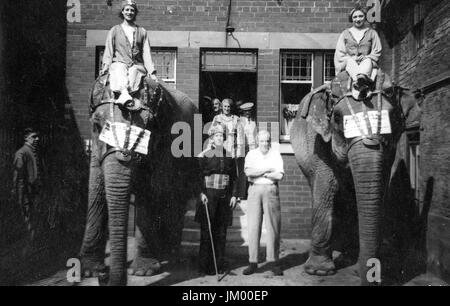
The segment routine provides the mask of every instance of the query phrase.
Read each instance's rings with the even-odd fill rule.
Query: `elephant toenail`
[[[144,276],[145,274],[145,272],[141,270],[136,270],[134,275],[137,276]]]
[[[151,270],[148,270],[145,274],[145,276],[151,276],[155,275],[155,271],[154,271],[150,269]]]

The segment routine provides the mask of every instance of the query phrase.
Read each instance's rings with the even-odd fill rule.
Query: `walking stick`
[[[212,250],[215,269],[217,279],[218,283],[220,281],[220,277],[218,271],[217,263],[216,260],[214,243],[212,233],[210,218],[209,213],[207,202],[204,203],[205,206],[207,218],[208,227]]]

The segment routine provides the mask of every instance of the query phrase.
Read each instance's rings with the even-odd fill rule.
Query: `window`
[[[414,39],[414,49],[416,52],[423,47],[425,42],[424,27],[424,22],[423,20],[414,26],[412,31]]]
[[[334,53],[325,53],[324,56],[324,83],[329,82],[331,82],[335,76],[334,56]]]
[[[410,56],[414,56],[418,53],[416,52],[423,47],[425,43],[424,25],[425,11],[424,4],[422,3],[415,4],[411,15],[412,25],[412,31],[411,29],[412,36],[411,40],[410,51],[411,51]]]
[[[281,142],[289,142],[289,132],[293,119],[296,115],[300,102],[312,89],[332,80],[335,75],[334,60],[334,51],[328,50],[313,51],[299,50],[281,50],[280,55],[280,138]]]
[[[242,72],[257,72],[257,53],[253,51],[245,51],[223,50],[208,50],[202,51],[201,60],[201,71]]]
[[[420,133],[418,129],[413,129],[407,132],[407,141],[409,165],[410,182],[414,197],[416,201],[420,201],[421,197],[420,192]]]
[[[152,53],[152,57],[157,74],[158,77],[167,83],[175,86],[176,82],[176,64],[177,50],[174,48],[164,48],[152,47],[151,51]],[[96,51],[96,69],[95,74],[97,78],[102,66],[102,60],[105,47],[103,46],[97,46]]]
[[[158,78],[162,79],[167,83],[175,85],[176,83],[176,59],[177,55],[176,53],[176,49],[162,48],[152,48],[152,57],[157,74]]]
[[[313,58],[314,54],[311,52],[305,52],[287,51],[281,53],[281,66],[280,91],[281,111],[282,119],[280,140],[289,140],[289,131],[292,120],[297,112],[299,103],[304,96],[312,90],[313,82]]]

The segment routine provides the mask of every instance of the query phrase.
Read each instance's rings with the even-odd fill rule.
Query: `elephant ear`
[[[316,93],[313,93],[310,98],[308,114],[306,118],[307,121],[316,132],[321,135],[325,142],[329,142],[331,138],[331,131],[330,122],[328,114],[326,94],[325,92],[320,92]]]

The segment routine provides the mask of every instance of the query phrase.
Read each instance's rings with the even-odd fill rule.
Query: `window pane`
[[[245,72],[257,72],[257,55],[255,52],[233,51],[202,51],[201,66],[201,71],[222,71]]]
[[[324,58],[324,82],[328,82],[332,81],[335,76],[334,56],[334,54],[332,53],[325,53]]]
[[[310,92],[312,88],[312,84],[292,83],[281,83],[281,111],[280,115],[281,119],[281,136],[280,136],[282,140],[289,140],[289,132],[292,121],[296,114],[297,113],[299,104],[303,97]]]
[[[156,70],[159,78],[166,80],[175,81],[175,68],[176,50],[162,50],[152,49],[152,57],[154,64]]]
[[[282,83],[281,86],[281,103],[284,104],[299,104],[299,103],[304,96],[311,91],[311,84],[288,83]]]
[[[281,79],[291,81],[312,81],[312,53],[288,52],[284,52],[282,55],[281,65],[282,65],[281,69],[282,73]]]

